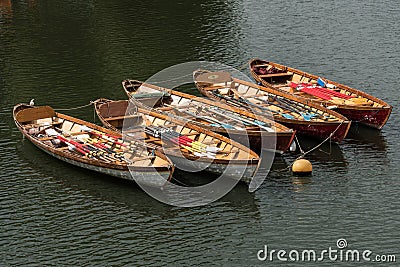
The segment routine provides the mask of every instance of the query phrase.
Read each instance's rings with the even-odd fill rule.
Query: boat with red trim
[[[273,62],[260,59],[250,59],[249,64],[250,72],[254,79],[261,84],[268,87],[272,86],[278,90],[295,96],[307,101],[311,101],[340,113],[352,121],[372,127],[380,129],[385,125],[388,120],[392,110],[392,106],[380,99],[361,91],[328,79],[293,68]]]
[[[274,119],[278,122],[297,131],[296,133],[324,139],[331,139],[332,141],[339,142],[344,139],[349,130],[351,122],[345,117],[338,113],[311,102],[306,101],[284,92],[271,87],[260,86],[253,83],[231,77],[230,73],[223,71],[212,72],[205,70],[198,70],[194,72],[194,81],[199,91],[204,95],[208,97],[228,104],[234,106],[248,110],[260,115],[273,114]]]

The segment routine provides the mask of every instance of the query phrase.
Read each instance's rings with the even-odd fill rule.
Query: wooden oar
[[[297,109],[304,116],[309,116],[310,119],[321,117],[320,118],[326,119],[327,117],[322,114],[312,111],[312,109],[301,103],[291,101],[287,99],[278,97],[275,99],[280,102],[283,102],[283,104],[290,105]],[[302,112],[302,111],[306,111],[307,113]]]
[[[319,117],[324,119],[335,118],[335,117],[329,114],[327,115],[323,115],[327,113],[323,112],[322,114],[314,112],[310,107],[302,103],[297,102],[293,102],[287,99],[280,97],[276,97],[280,99],[280,101],[284,101],[286,102],[293,103],[293,105],[295,105],[306,110],[306,111],[310,113],[310,115],[314,115],[314,117]]]
[[[89,128],[83,125],[82,129],[92,134],[105,141],[109,142],[113,145],[116,146],[116,145],[124,148],[125,149],[133,149],[128,151],[130,151],[130,153],[137,153],[138,151],[138,146],[140,146],[147,150],[147,143],[146,145],[139,142],[134,141],[130,140],[128,144],[122,143],[118,140],[123,138],[121,137],[115,136],[108,134]],[[124,158],[126,160],[127,160],[125,156]],[[124,142],[123,139],[122,142]]]
[[[272,112],[280,115],[288,119],[294,119],[294,116],[293,116],[289,114],[282,113],[275,110],[260,106],[253,103],[240,95],[235,89],[231,88],[230,89],[231,91],[243,101],[247,104],[256,108],[259,109],[266,111]]]
[[[108,134],[102,133],[104,132],[97,131],[86,126],[81,126],[81,130],[84,131],[88,132],[101,138],[105,140],[107,140],[113,143],[113,144],[121,146],[126,147],[127,145],[118,141],[118,140],[122,138],[115,136],[113,136]]]
[[[304,109],[298,110],[300,109],[297,109],[290,104],[286,103],[282,103],[277,97],[273,98],[278,102],[278,104],[271,102],[267,99],[267,100],[260,98],[255,95],[253,96],[248,96],[250,97],[257,100],[267,104],[271,106],[272,105],[281,108],[281,109],[290,111],[294,113],[298,114],[304,118],[304,120],[309,121],[313,118],[313,115],[310,115],[302,112],[303,110]],[[268,99],[269,96],[270,95],[266,95]]]
[[[168,128],[161,126],[159,127],[154,126],[150,127],[146,127],[147,133],[156,137],[160,138],[164,138],[169,141],[173,143],[186,149],[190,147],[189,151],[200,153],[204,156],[211,157],[215,158],[215,155],[211,155],[210,153],[216,154],[214,153],[219,150],[214,147],[210,147],[197,141],[195,141]]]
[[[82,138],[81,140],[88,143],[93,146],[108,154],[109,156],[114,158],[118,160],[123,160],[125,157],[120,153],[113,151],[113,150],[102,143],[98,141],[96,141],[90,138]]]
[[[221,116],[234,120],[241,123],[245,123],[256,126],[269,132],[273,132],[273,129],[270,128],[257,123],[250,120],[246,119],[241,116],[240,115],[240,119],[229,116],[228,115],[217,111],[213,109],[205,108],[207,110]]]
[[[70,139],[68,139],[61,135],[57,135],[57,137],[60,141],[65,143],[74,150],[80,153],[89,158],[96,157],[107,162],[111,161],[101,156],[100,154],[96,153],[83,145],[84,144],[80,144]]]
[[[297,105],[293,104],[293,105],[284,101],[284,99],[281,99],[277,97],[278,98],[275,98],[277,102],[281,105],[282,105],[287,108],[286,109],[291,111],[300,115],[307,121],[309,121],[315,117],[317,115],[312,114],[308,114],[303,112],[304,110],[303,108],[299,108]]]
[[[214,126],[216,126],[222,127],[228,129],[245,130],[242,128],[218,121],[218,120],[211,117],[201,116],[195,114],[189,111],[182,111],[177,109],[177,111],[191,116],[195,118],[198,118],[213,124],[214,124],[218,124]]]

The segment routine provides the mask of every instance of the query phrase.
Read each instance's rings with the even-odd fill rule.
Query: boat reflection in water
[[[11,18],[13,17],[13,13],[12,4],[11,0],[0,0],[0,19],[3,18]]]
[[[72,196],[76,199],[99,201],[105,203],[101,205],[127,207],[131,213],[138,217],[143,216],[155,216],[161,219],[173,219],[181,216],[179,209],[162,203],[146,194],[135,182],[119,179],[115,179],[111,176],[93,172],[85,169],[77,168],[72,168],[67,164],[43,153],[38,153],[38,149],[28,140],[23,140],[17,146],[17,153],[18,157],[26,161],[34,174],[30,177],[30,182],[40,184],[44,187],[52,187],[49,190],[61,192]],[[242,214],[247,213],[254,215],[259,213],[257,205],[255,203],[255,195],[248,192],[248,188],[244,183],[239,183],[234,189],[214,204],[209,204],[219,206]],[[207,172],[189,173],[176,169],[173,175],[172,181],[177,185],[186,186],[199,186],[210,182],[217,177]],[[52,169],[47,167],[52,165]]]
[[[387,142],[384,135],[382,131],[378,131],[375,129],[361,125],[355,125],[351,127],[347,137],[343,142],[345,146],[349,145],[356,146],[360,151],[364,150],[387,151]]]

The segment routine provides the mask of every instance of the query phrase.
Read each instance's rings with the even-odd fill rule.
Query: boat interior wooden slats
[[[123,140],[119,133],[79,119],[70,116],[55,112],[49,107],[36,107],[25,104],[17,104],[13,110],[14,120],[16,125],[22,134],[26,137],[36,146],[56,158],[64,161],[72,165],[87,169],[93,171],[129,180],[136,180],[131,172],[138,173],[138,176],[146,185],[158,187],[165,185],[165,180],[154,179],[154,173],[158,172],[164,179],[169,179],[174,171],[175,167],[168,157],[158,151],[152,150],[143,144],[138,144],[129,140]],[[17,116],[18,112],[22,112],[20,117]]]

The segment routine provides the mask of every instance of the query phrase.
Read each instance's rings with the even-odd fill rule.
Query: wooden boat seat
[[[186,105],[181,105],[183,106],[178,105],[174,105],[164,104],[164,107],[156,108],[159,110],[163,111],[167,111],[175,109],[189,108],[194,106],[192,104]]]
[[[84,131],[80,132],[74,132],[69,134],[72,136],[76,136],[86,134],[90,134],[88,132]]]
[[[286,77],[292,77],[293,75],[293,73],[273,73],[273,74],[257,75],[261,78],[265,78],[278,77],[288,76]]]
[[[291,87],[287,84],[285,83],[283,84],[274,84],[274,87],[277,88],[283,88],[288,87],[289,88]]]
[[[132,133],[143,132],[144,130],[144,126],[142,125],[136,125],[136,126],[125,129],[125,131],[123,132],[128,133]]]
[[[134,162],[137,162],[150,159],[154,159],[156,157],[154,156],[144,156],[139,158],[134,158],[132,159],[136,161]]]
[[[227,89],[230,87],[226,86],[209,86],[203,89],[206,91],[211,91],[219,89]]]
[[[146,144],[147,143],[151,143],[156,141],[160,141],[160,139],[158,138],[156,138],[152,136],[147,136],[149,137],[145,139]]]
[[[39,141],[47,141],[51,140],[55,138],[54,136],[50,136],[52,137],[47,137],[39,138]]]
[[[182,134],[180,135],[187,136],[196,136],[200,133],[194,132],[196,133],[191,132],[193,133],[188,133]]]
[[[115,117],[103,118],[107,121],[113,121],[118,120],[129,119],[133,119],[138,118],[136,119],[141,119],[142,116],[140,115],[131,115],[125,116],[126,115],[122,116],[117,116]]]
[[[29,108],[19,111],[16,115],[16,120],[21,123],[24,123],[46,118],[51,118],[56,116],[56,112],[49,106],[41,106],[39,107]]]

